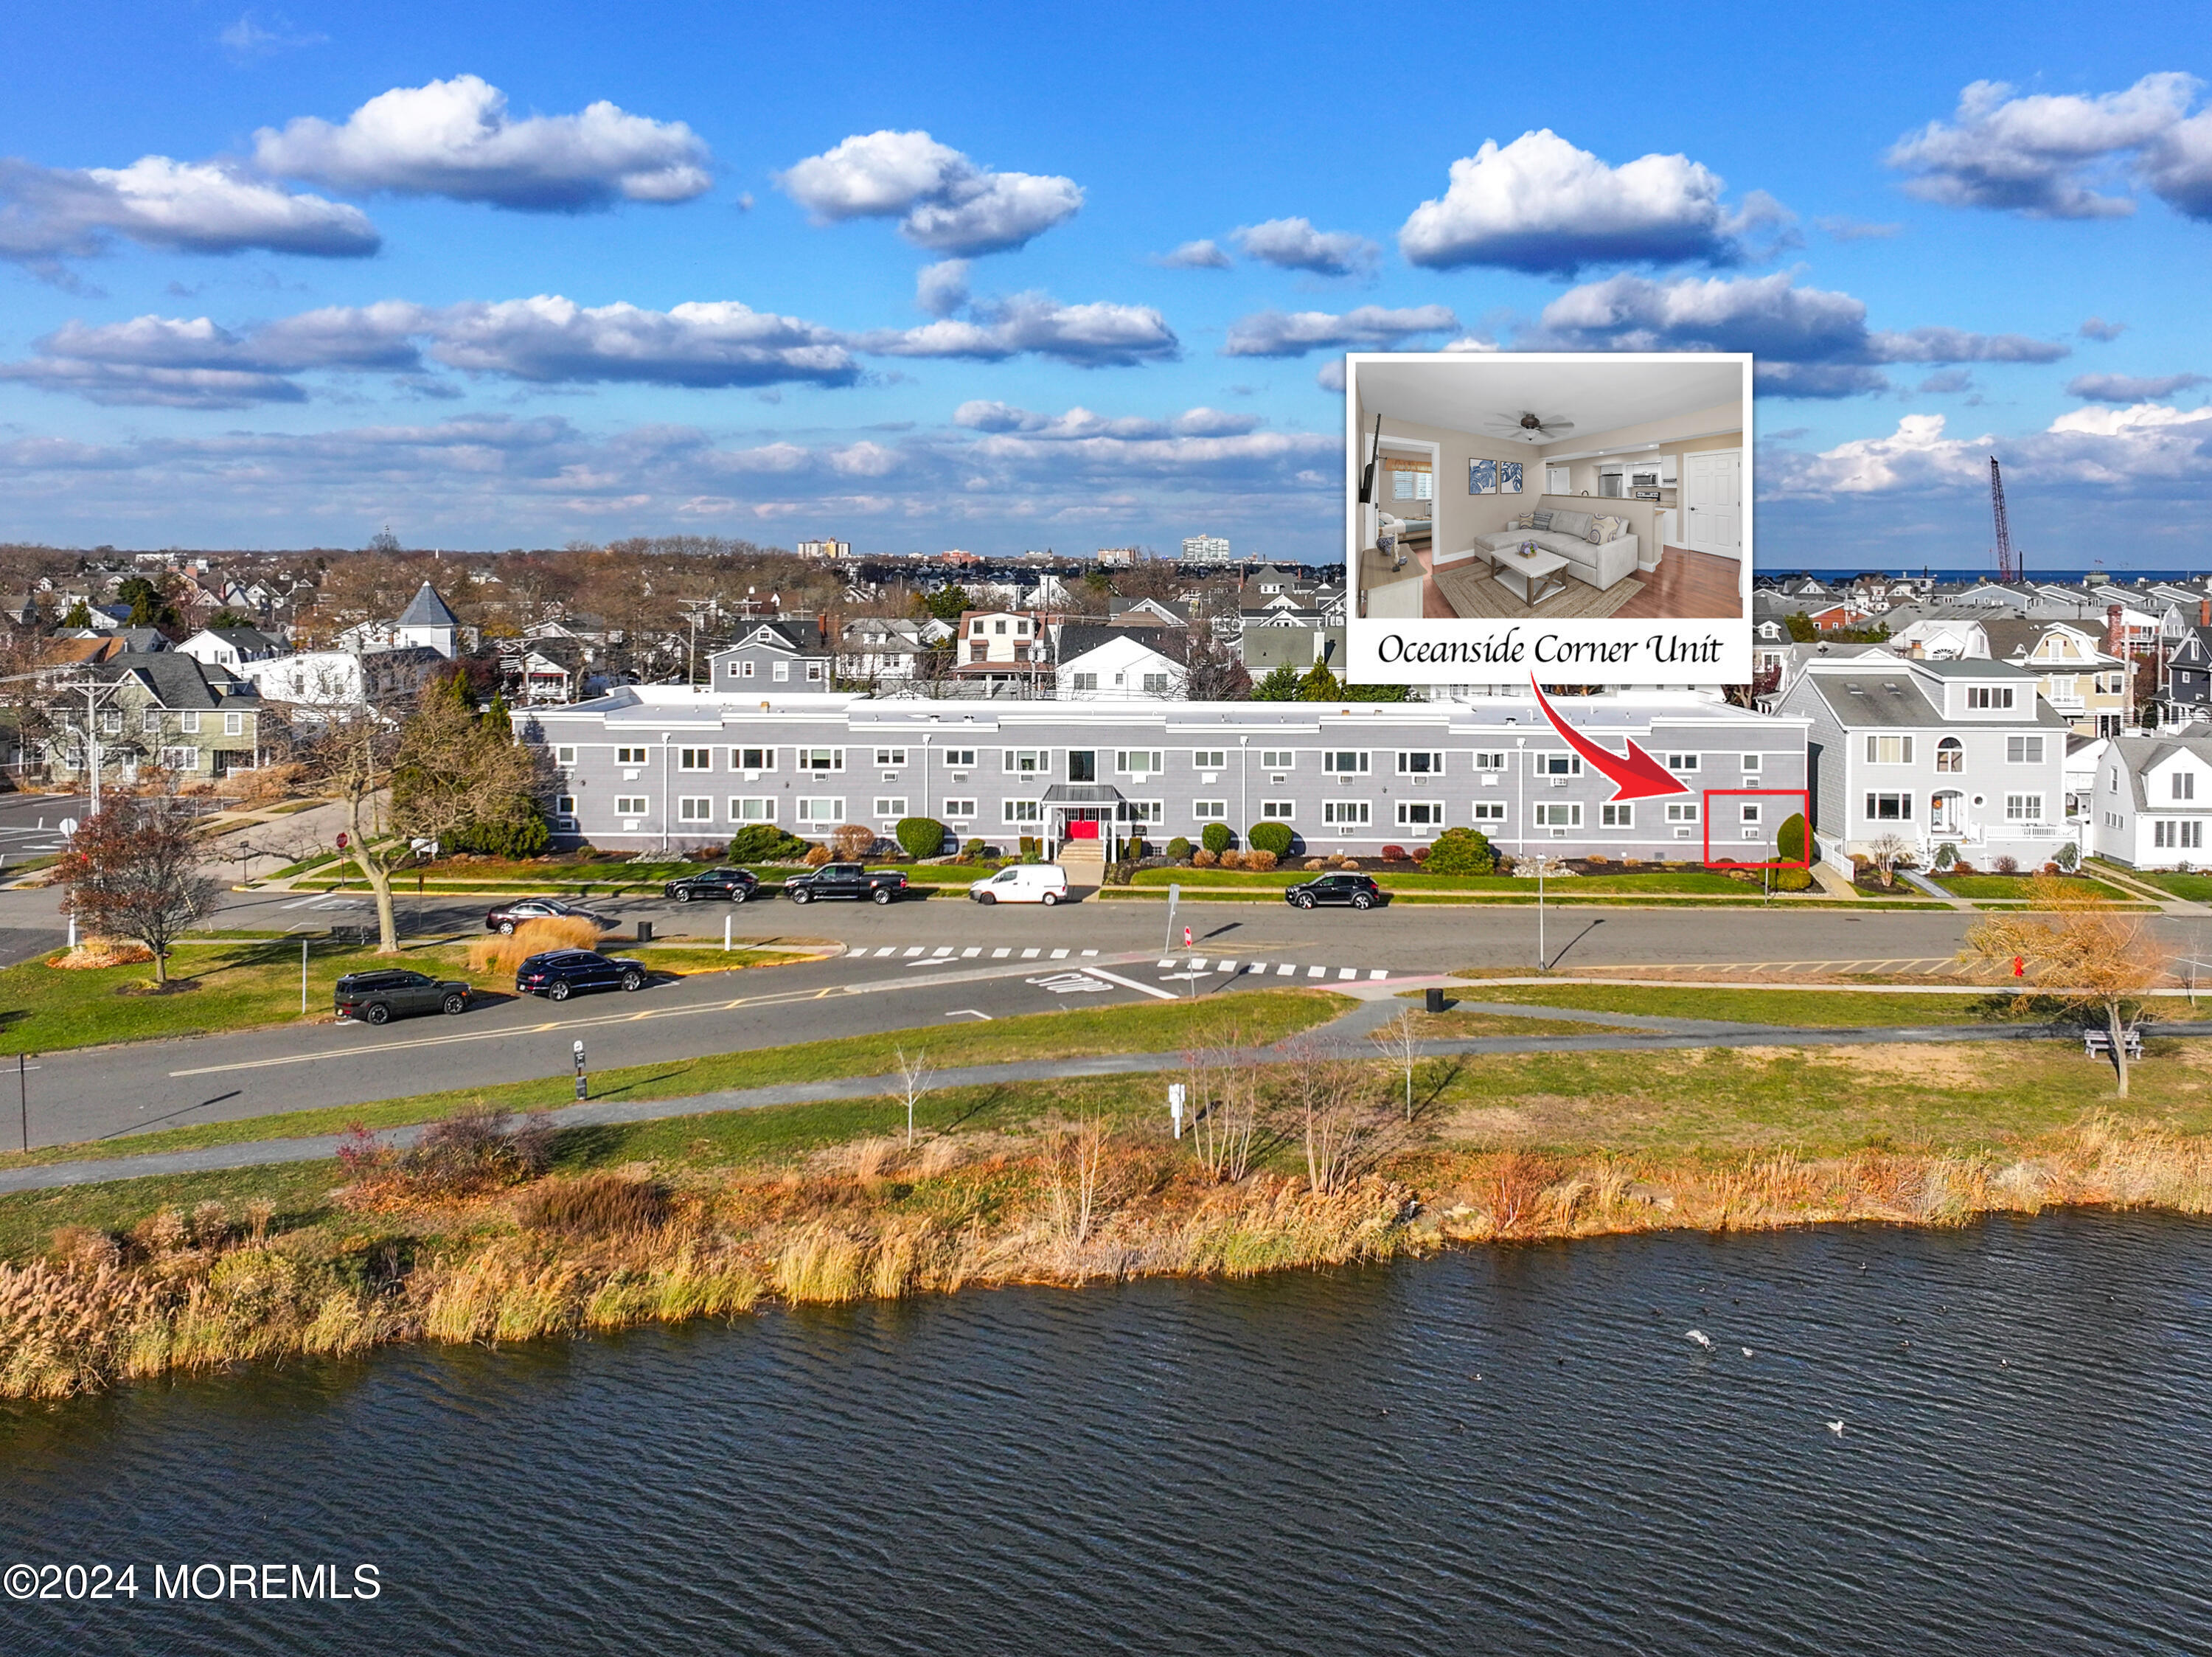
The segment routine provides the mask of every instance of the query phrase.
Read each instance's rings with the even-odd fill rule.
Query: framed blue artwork
[[[1498,462],[1489,459],[1471,459],[1469,464],[1469,476],[1468,490],[1471,495],[1495,492],[1498,487]]]
[[[1498,462],[1498,490],[1502,493],[1519,493],[1522,491],[1523,481],[1523,462],[1509,460]]]

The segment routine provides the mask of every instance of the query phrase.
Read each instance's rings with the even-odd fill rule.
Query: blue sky
[[[410,544],[489,548],[675,531],[781,541],[836,533],[867,550],[1070,550],[1226,533],[1242,551],[1324,557],[1340,543],[1342,410],[1328,368],[1344,349],[1716,348],[1758,351],[1761,564],[1972,566],[1987,557],[1985,454],[2005,459],[2016,537],[2044,567],[2210,564],[2200,525],[2212,463],[2203,301],[2212,262],[2212,71],[2200,8],[2136,6],[2080,28],[2078,12],[2017,6],[1900,9],[1896,27],[1787,8],[1607,7],[1583,26],[1499,9],[1123,7],[1088,19],[986,6],[853,17],[754,5],[659,8],[640,17],[563,6],[326,8],[159,4],[12,7],[0,35],[0,538],[138,545],[359,545],[386,521]]]

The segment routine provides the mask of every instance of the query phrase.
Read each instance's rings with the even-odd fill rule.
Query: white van
[[[972,883],[968,894],[970,899],[988,905],[998,903],[1041,903],[1048,906],[1067,900],[1068,885],[1066,871],[1056,864],[1010,865],[994,875]]]

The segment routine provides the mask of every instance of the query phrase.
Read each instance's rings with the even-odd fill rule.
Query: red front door
[[[1099,838],[1099,823],[1094,819],[1079,819],[1070,820],[1067,825],[1067,838],[1071,839],[1095,840]]]

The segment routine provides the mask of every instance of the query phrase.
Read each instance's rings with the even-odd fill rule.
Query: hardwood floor
[[[1738,584],[1740,564],[1735,559],[1691,551],[1671,545],[1664,548],[1658,570],[1631,576],[1644,589],[1614,613],[1617,619],[1673,618],[1735,618],[1743,613]]]

